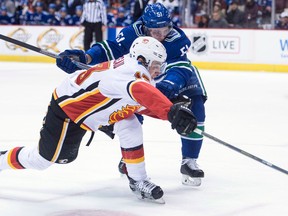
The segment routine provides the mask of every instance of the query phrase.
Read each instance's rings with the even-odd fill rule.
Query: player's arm
[[[152,113],[159,118],[163,120],[168,120],[168,115],[167,115],[169,111],[171,106],[173,105],[159,90],[155,88],[150,84],[146,82],[142,81],[133,81],[128,84],[128,92],[131,98],[136,101],[147,109]]]
[[[191,77],[192,73],[191,64],[187,57],[186,53],[191,44],[190,40],[188,38],[181,29],[174,27],[176,28],[175,32],[177,33],[171,35],[171,41],[167,42],[166,48],[168,55],[167,59],[166,74],[165,78],[163,80],[156,84],[156,86],[164,95],[170,99],[177,97],[179,90],[187,85],[187,83]],[[177,37],[174,35],[180,35]]]
[[[62,58],[57,58],[56,61],[57,66],[63,70],[68,73],[72,73],[76,71],[81,69],[71,61],[73,60],[86,64],[93,65],[104,62],[119,58],[128,53],[131,45],[133,41],[136,37],[135,32],[131,26],[125,28],[120,31],[115,40],[107,40],[94,44],[90,49],[85,52],[81,50],[66,50],[58,55]]]
[[[178,133],[182,135],[186,135],[192,133],[197,126],[197,122],[195,117],[191,111],[187,107],[184,103],[177,103],[173,105],[160,91],[151,85],[145,82],[141,81],[133,81],[128,84],[129,93],[132,99],[136,101],[141,105],[145,107],[149,110],[156,116],[161,119],[167,120],[171,123],[172,129],[176,129]]]
[[[157,89],[159,89],[164,95],[170,99],[176,98],[179,93],[179,90],[185,86],[190,78],[191,78],[191,68],[185,68],[177,67],[173,67],[167,71],[167,74],[164,79],[157,83],[156,84]]]
[[[119,32],[119,33],[115,39],[116,40],[108,40],[96,43],[90,49],[86,51],[86,55],[89,59],[87,63],[92,65],[103,62],[108,61],[115,59],[117,59],[129,53],[129,50],[131,45],[136,37],[135,32],[131,26],[128,27],[124,28]]]

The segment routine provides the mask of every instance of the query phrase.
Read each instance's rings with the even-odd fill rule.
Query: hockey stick
[[[208,138],[225,146],[248,157],[257,161],[261,163],[285,174],[288,174],[288,171],[275,165],[260,158],[245,151],[234,146],[219,139],[201,130],[196,128],[194,131],[196,133],[200,135],[202,135]]]
[[[20,46],[44,55],[49,56],[49,57],[57,59],[58,58],[62,58],[59,55],[49,52],[37,47],[23,42],[0,34],[0,39],[4,40],[6,41]],[[71,61],[79,67],[79,68],[87,70],[91,68],[87,65],[77,61],[73,60]]]

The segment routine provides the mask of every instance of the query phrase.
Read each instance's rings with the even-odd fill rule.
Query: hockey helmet
[[[39,7],[43,8],[44,6],[43,2],[37,2],[35,6],[38,7]]]
[[[168,27],[172,27],[172,22],[170,14],[168,10],[163,4],[159,3],[154,3],[156,4],[148,4],[145,8],[142,17],[143,22],[145,27],[148,28],[157,28]]]
[[[48,9],[51,9],[56,10],[56,4],[52,3],[50,3],[48,7]]]
[[[78,5],[75,7],[75,11],[83,11],[83,6],[82,5]]]
[[[166,50],[162,43],[152,37],[146,36],[142,36],[144,37],[139,37],[133,41],[133,42],[130,48],[130,57],[136,60],[140,57],[143,57],[145,60],[145,65],[147,68],[150,67],[153,61],[157,61],[163,64],[166,60],[167,56]]]

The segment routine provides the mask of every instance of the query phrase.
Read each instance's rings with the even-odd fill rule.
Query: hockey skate
[[[7,151],[0,151],[0,156],[5,154]]]
[[[130,188],[135,195],[136,195],[138,199],[145,201],[148,201],[157,203],[161,204],[165,204],[165,202],[163,198],[163,195],[164,193],[160,186],[158,186],[148,180],[146,180],[136,181],[129,177],[128,176],[129,182],[129,184]]]
[[[123,159],[122,157],[118,165],[118,169],[122,177],[123,176],[128,174],[127,171],[125,161],[124,163]]]
[[[182,184],[190,186],[200,186],[201,184],[201,178],[205,177],[204,176],[204,174],[203,170],[201,170],[196,162],[196,159],[190,158],[185,158],[182,160],[180,172],[182,173]]]

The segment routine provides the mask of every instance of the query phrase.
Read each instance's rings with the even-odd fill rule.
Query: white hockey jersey
[[[132,59],[127,55],[116,60],[99,64],[92,68],[86,71],[82,71],[75,73],[70,77],[63,81],[54,91],[53,96],[58,104],[71,120],[78,124],[84,129],[89,130],[96,131],[100,126],[112,124],[128,117],[142,109],[141,113],[165,120],[167,120],[167,115],[172,104],[161,92],[151,85],[151,77],[148,71],[140,64],[136,60]]]

